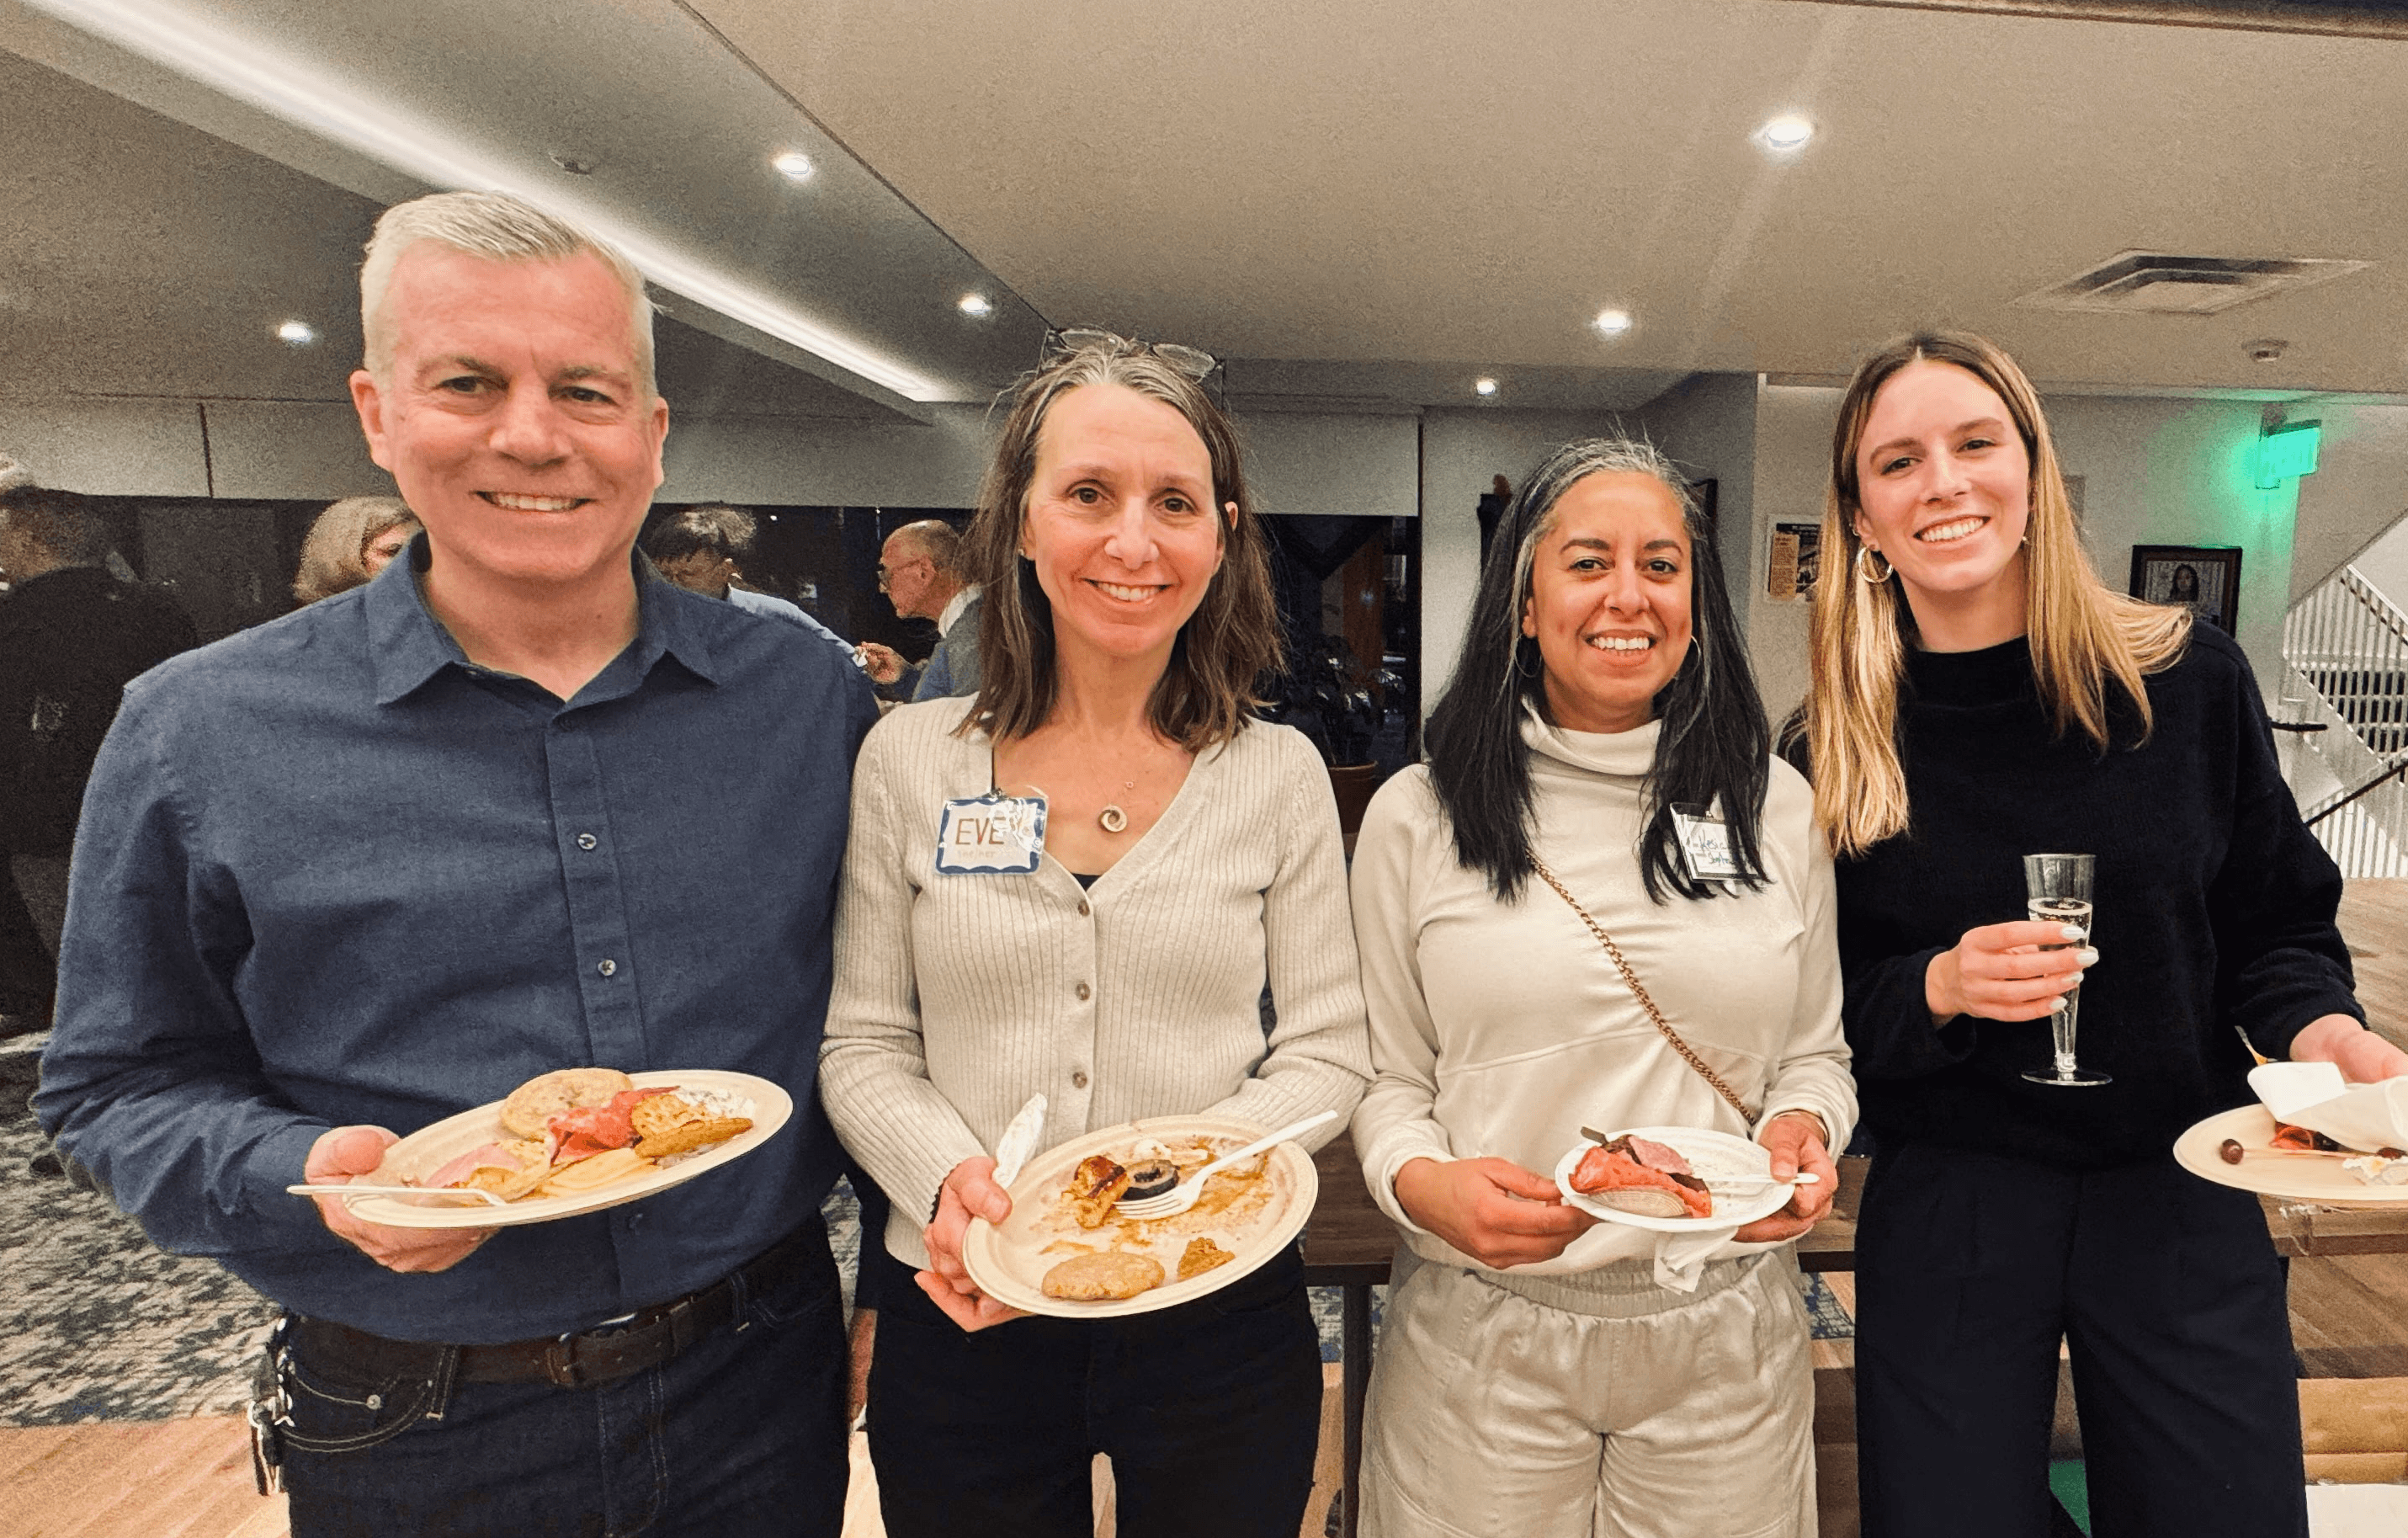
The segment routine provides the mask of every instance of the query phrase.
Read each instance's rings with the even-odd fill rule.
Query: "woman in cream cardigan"
[[[1830,872],[1800,777],[1775,759],[1711,539],[1674,469],[1647,445],[1592,439],[1558,449],[1515,499],[1486,560],[1461,662],[1427,728],[1429,764],[1393,779],[1372,801],[1357,846],[1352,888],[1377,1077],[1353,1124],[1368,1183],[1404,1237],[1370,1392],[1364,1473],[1367,1533],[1727,1538],[1814,1531],[1808,1334],[1788,1242],[1827,1211],[1836,1178],[1827,1151],[1846,1140],[1856,1105],[1840,1024]],[[1695,1126],[1756,1139],[1778,1177],[1814,1172],[1784,1208],[1691,1254],[1657,1251],[1658,1233],[1597,1220],[1561,1201],[1550,1174],[1586,1127]],[[1698,880],[1672,807],[1720,801],[1738,880]],[[1591,918],[1612,938],[1664,1018],[1718,1083],[1684,1059],[1590,930]]]
[[[1023,385],[993,458],[968,543],[986,597],[980,694],[898,708],[866,740],[857,767],[821,1089],[838,1134],[894,1202],[883,1245],[865,1243],[865,1265],[887,1268],[870,1387],[870,1445],[889,1533],[1070,1536],[1093,1531],[1089,1472],[1096,1452],[1111,1454],[1123,1531],[1292,1537],[1310,1492],[1320,1400],[1320,1358],[1295,1250],[1206,1299],[1123,1321],[1021,1318],[980,1291],[959,1258],[968,1217],[1009,1215],[991,1155],[1009,1119],[1035,1093],[1049,1098],[1045,1146],[1141,1117],[1202,1112],[1274,1128],[1323,1110],[1352,1111],[1369,1075],[1335,801],[1316,753],[1295,730],[1248,719],[1253,683],[1278,657],[1263,538],[1251,514],[1232,425],[1201,387],[1204,355],[1101,336],[1058,354]],[[946,873],[935,858],[943,807],[993,791],[1046,801],[1042,854],[1025,873]],[[1277,1017],[1267,1032],[1259,1005],[1268,980]]]

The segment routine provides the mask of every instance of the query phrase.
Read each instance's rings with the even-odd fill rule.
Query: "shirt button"
[[[1091,999],[1092,990],[1088,983],[1081,982],[1076,986],[1074,990],[1076,998],[1082,1001]]]
[[[582,850],[590,851],[595,849],[598,843],[597,838],[590,833],[580,833],[576,839],[576,843]]]
[[[1084,1089],[1088,1083],[1088,1076],[1083,1071],[1074,1071],[1071,1077],[1071,1082],[1074,1088]]]
[[[1086,900],[1082,899],[1078,906],[1077,912],[1081,917],[1090,916],[1091,912],[1091,904]]]
[[[599,974],[606,978],[615,975],[617,969],[617,964],[614,959],[606,958],[597,963],[596,970]]]

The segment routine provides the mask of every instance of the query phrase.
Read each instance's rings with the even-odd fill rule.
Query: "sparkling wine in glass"
[[[2042,945],[2044,952],[2086,944],[2093,916],[2092,889],[2095,857],[2086,854],[2039,854],[2025,856],[2028,918],[2079,928],[2083,937]],[[2062,1006],[2052,1013],[2053,1062],[2050,1070],[2027,1071],[2022,1077],[2033,1083],[2062,1086],[2093,1086],[2111,1083],[2109,1074],[2077,1066],[2075,1048],[2080,978],[2064,991]]]

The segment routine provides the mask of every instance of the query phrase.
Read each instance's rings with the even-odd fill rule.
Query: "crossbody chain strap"
[[[1756,1115],[1719,1074],[1703,1061],[1669,1023],[1614,941],[1534,852],[1530,857],[1537,873],[1577,914],[1599,942],[1658,1031],[1689,1067],[1705,1079],[1752,1128]]]

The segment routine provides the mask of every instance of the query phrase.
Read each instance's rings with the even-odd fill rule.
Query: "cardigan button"
[[[1092,995],[1092,989],[1086,982],[1081,982],[1076,986],[1074,990],[1076,998],[1082,1001],[1089,999]]]
[[[1088,1085],[1088,1075],[1082,1071],[1072,1072],[1071,1083],[1074,1088],[1083,1090]]]
[[[1091,915],[1091,903],[1082,898],[1078,905],[1077,913],[1083,918]]]

